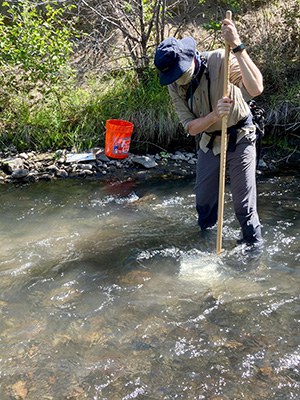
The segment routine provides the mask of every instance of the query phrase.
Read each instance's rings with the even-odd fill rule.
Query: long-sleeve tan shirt
[[[187,130],[188,124],[196,118],[203,117],[211,112],[209,103],[208,84],[208,78],[203,74],[199,84],[193,95],[193,98],[187,97],[187,92],[189,89],[189,85],[180,86],[175,83],[167,86],[177,114],[185,130]],[[235,125],[242,119],[246,117],[251,113],[247,102],[251,97],[243,86],[241,71],[237,59],[231,53],[230,57],[229,80],[229,97],[234,101],[228,116],[228,127]],[[215,108],[218,100],[223,97],[224,63],[224,50],[209,51],[205,53],[210,79],[210,96],[212,109]],[[206,133],[222,130],[222,124],[221,119],[206,129],[206,132],[198,132],[201,134],[200,147],[204,152],[208,151],[207,145],[210,140],[210,136]],[[221,139],[219,135],[214,139],[213,150],[215,155],[220,153],[220,147]],[[238,130],[237,142],[249,131],[249,127]],[[192,112],[191,109],[191,99],[192,101]]]

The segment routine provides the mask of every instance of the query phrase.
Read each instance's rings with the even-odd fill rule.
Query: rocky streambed
[[[159,178],[171,179],[195,176],[197,159],[196,152],[178,151],[173,153],[165,151],[156,154],[138,155],[129,153],[128,157],[121,159],[112,159],[106,156],[104,150],[96,148],[83,153],[71,152],[64,150],[58,150],[53,152],[39,153],[34,151],[18,153],[14,152],[0,153],[0,184],[11,183],[27,183],[41,181],[50,181],[56,179],[80,178],[101,180],[107,182],[112,181],[140,181]],[[283,167],[296,165],[299,160],[299,153],[285,154],[280,151],[266,151],[259,163],[257,174],[266,173],[275,173]]]
[[[163,177],[181,177],[194,176],[196,169],[196,154],[188,152],[184,152],[178,151],[174,153],[163,152],[152,155],[139,155],[129,154],[125,159],[112,159],[107,157],[102,149],[93,149],[92,151],[81,153],[68,152],[64,150],[58,150],[54,152],[41,153],[37,153],[33,151],[14,154],[2,155],[0,159],[0,183],[24,183],[42,181],[50,181],[54,179],[83,178],[96,179],[106,181],[118,181],[141,180]]]

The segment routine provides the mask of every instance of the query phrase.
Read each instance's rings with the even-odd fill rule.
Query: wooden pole
[[[223,227],[224,207],[225,182],[226,166],[227,137],[227,122],[228,118],[227,115],[222,118],[222,128],[221,143],[220,164],[219,185],[218,208],[217,236],[216,251],[218,255],[222,252],[222,231]],[[225,44],[224,74],[223,97],[228,96],[229,76],[229,59],[230,47],[226,42]],[[226,18],[232,20],[232,15],[231,11],[226,11]]]

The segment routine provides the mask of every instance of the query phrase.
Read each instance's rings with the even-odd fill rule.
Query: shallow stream
[[[265,243],[263,249],[251,251],[234,244],[239,237],[239,227],[233,214],[230,193],[226,193],[223,244],[225,250],[220,257],[215,255],[216,229],[201,234],[198,230],[194,205],[193,181],[188,180],[114,184],[69,180],[23,186],[4,185],[0,187],[0,314],[0,399],[58,400],[197,399],[262,400],[300,399],[300,257],[299,234],[300,223],[299,190],[300,176],[288,172],[278,177],[260,178],[258,184],[258,202]]]

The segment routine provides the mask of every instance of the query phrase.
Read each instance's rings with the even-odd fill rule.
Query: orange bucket
[[[114,119],[106,120],[105,150],[105,154],[109,157],[114,158],[126,158],[129,152],[132,132],[133,132],[134,124],[128,121]]]

